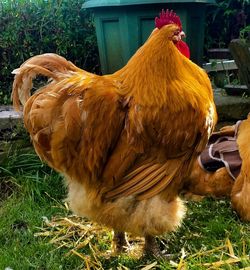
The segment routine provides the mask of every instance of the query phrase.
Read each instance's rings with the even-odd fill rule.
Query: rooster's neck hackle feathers
[[[207,100],[209,94],[212,101],[211,84],[203,70],[180,53],[172,41],[172,37],[178,26],[171,24],[157,30],[135,54],[130,60],[125,67],[113,75],[120,78],[122,86],[120,90],[123,95],[128,96],[132,96],[136,103],[147,106],[156,106],[160,107],[167,103],[173,104],[173,109],[176,108],[176,110],[184,104],[186,104],[187,96],[189,96],[194,108],[203,100]],[[207,87],[207,91],[199,91],[202,84],[204,88],[204,82]]]
[[[169,25],[150,36],[146,42],[134,55],[129,61],[126,66],[113,75],[121,81],[122,88],[121,89],[121,94],[131,96],[136,100],[140,100],[140,103],[146,105],[158,104],[166,101],[166,88],[168,83],[169,83],[178,76],[179,71],[177,67],[180,60],[180,52],[175,47],[171,39],[172,36],[177,26],[173,25]]]

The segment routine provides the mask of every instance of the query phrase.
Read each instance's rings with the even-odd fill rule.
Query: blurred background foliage
[[[216,4],[208,7],[207,12],[206,24],[205,33],[205,47],[204,53],[206,54],[207,49],[214,48],[228,48],[229,43],[232,39],[241,38],[249,38],[250,32],[250,0],[216,0]]]
[[[23,62],[30,57],[34,55],[49,52],[57,53],[69,59],[78,66],[91,72],[100,73],[100,69],[97,45],[92,15],[88,11],[81,8],[85,0],[2,0],[0,4],[0,104],[10,104],[10,94],[13,78],[11,71],[19,66]],[[208,7],[205,32],[204,58],[209,48],[226,48],[232,38],[247,37],[249,33],[250,16],[246,17],[250,12],[250,0],[216,0],[216,4]]]
[[[0,4],[0,100],[0,104],[9,103],[10,92],[13,79],[11,71],[19,66],[26,60],[32,56],[43,53],[52,52],[59,54],[69,59],[78,66],[92,72],[99,73],[99,65],[97,45],[92,15],[88,11],[81,8],[85,0],[2,0]]]

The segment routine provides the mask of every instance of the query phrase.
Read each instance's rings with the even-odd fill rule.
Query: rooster
[[[184,178],[188,175],[193,162],[206,145],[217,119],[210,80],[204,71],[181,53],[176,45],[180,40],[182,31],[179,17],[172,11],[168,10],[155,19],[156,28],[145,43],[132,57],[124,67],[113,74],[100,76],[84,71],[62,57],[55,54],[45,54],[36,56],[28,60],[13,72],[15,76],[12,95],[14,107],[20,109],[20,101],[23,106],[24,125],[30,134],[35,149],[40,158],[57,171],[65,176],[68,187],[68,199],[71,209],[77,214],[114,229],[114,242],[117,251],[124,250],[126,244],[125,231],[145,237],[145,253],[157,255],[161,254],[154,237],[174,230],[180,225],[185,212],[185,207],[178,195],[182,187]],[[30,96],[32,81],[39,74],[49,77],[49,83]]]

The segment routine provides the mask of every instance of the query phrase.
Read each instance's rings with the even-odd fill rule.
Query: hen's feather
[[[239,128],[237,141],[239,148],[239,152],[242,160],[242,164],[240,173],[236,180],[236,181],[232,188],[231,198],[233,207],[239,214],[242,219],[246,221],[250,221],[250,195],[249,197],[250,191],[250,172],[249,168],[250,164],[250,152],[249,145],[250,123],[250,114],[247,119],[241,122]]]

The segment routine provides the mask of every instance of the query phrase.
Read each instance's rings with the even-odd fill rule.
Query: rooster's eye
[[[175,30],[174,35],[179,35],[180,33],[179,29],[178,31],[176,31]]]

